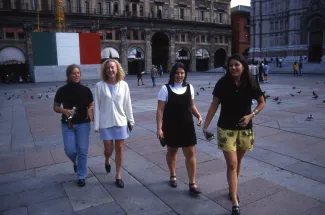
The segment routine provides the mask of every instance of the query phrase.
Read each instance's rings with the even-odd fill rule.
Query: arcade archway
[[[166,35],[162,32],[158,32],[154,34],[151,41],[152,43],[152,64],[158,66],[162,65],[164,73],[165,73],[167,68],[168,68],[169,50],[169,39],[167,35]]]
[[[104,48],[101,52],[101,58],[102,64],[105,60],[110,59],[114,59],[119,61],[120,55],[119,57],[119,53],[115,48],[111,47],[108,47]]]
[[[225,50],[221,48],[217,50],[214,55],[214,66],[215,68],[222,67],[226,64],[225,63],[227,55]]]
[[[309,35],[309,58],[308,56],[309,62],[317,62],[317,63],[321,62],[322,57],[324,53],[323,52],[324,33],[323,28],[324,30],[325,25],[321,19],[313,19],[315,20],[311,21],[309,27],[308,25]]]
[[[17,82],[30,81],[29,74],[28,67],[24,53],[19,49],[15,47],[7,47],[0,50],[0,78],[1,82]]]
[[[210,57],[209,53],[206,49],[202,48],[203,49],[198,49],[196,53],[196,70],[199,71],[207,71],[209,68],[209,57]]]
[[[143,50],[137,47],[133,47],[128,50],[128,74],[136,74],[145,71],[145,56]]]
[[[186,48],[181,48],[177,50],[176,55],[176,62],[180,62],[184,64],[185,69],[188,73],[190,70],[190,62],[191,56],[189,50]]]

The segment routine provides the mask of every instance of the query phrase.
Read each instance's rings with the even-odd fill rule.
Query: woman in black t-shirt
[[[254,134],[252,128],[252,118],[264,108],[265,104],[264,98],[260,88],[257,82],[251,78],[247,61],[242,55],[234,55],[227,61],[227,70],[226,75],[219,80],[216,84],[213,93],[213,100],[208,111],[203,128],[203,132],[205,136],[209,125],[218,108],[219,104],[221,104],[221,110],[218,122],[218,148],[222,150],[227,164],[227,178],[229,186],[229,198],[233,201],[232,215],[240,215],[238,195],[237,192],[238,177],[240,172],[241,161],[246,152],[253,149],[254,141]],[[252,99],[258,100],[258,105],[252,113],[251,111]]]
[[[74,170],[77,174],[78,179],[77,184],[82,188],[85,184],[85,179],[87,175],[87,161],[89,141],[90,123],[93,119],[93,95],[89,88],[80,84],[80,78],[81,74],[78,65],[73,64],[68,66],[66,72],[67,80],[67,84],[60,88],[58,90],[55,96],[53,109],[57,113],[62,113],[61,123],[62,121],[62,133],[64,144],[64,149],[66,154],[73,163]],[[60,107],[62,103],[63,107]]]

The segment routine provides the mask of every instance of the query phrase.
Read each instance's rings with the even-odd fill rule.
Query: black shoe
[[[195,183],[190,183],[189,186],[189,190],[190,194],[194,194],[197,195],[203,193],[196,187],[194,187]]]
[[[176,176],[171,176],[170,178],[169,185],[174,188],[178,187],[177,186],[177,183]],[[175,178],[175,180],[170,180],[174,178]]]
[[[240,210],[239,206],[233,206],[232,209],[232,215],[240,215]]]
[[[109,164],[105,164],[105,169],[107,173],[110,173],[111,169],[111,165]]]
[[[77,173],[77,165],[74,164],[73,167],[75,173]]]
[[[230,193],[229,194],[229,200],[232,201],[232,197]],[[238,204],[240,201],[238,194],[237,192],[237,198]]]
[[[85,180],[86,179],[79,179],[77,182],[78,186],[80,187],[84,187],[86,183]]]
[[[116,179],[116,183],[115,181],[116,186],[120,188],[124,188],[124,183],[122,179]]]

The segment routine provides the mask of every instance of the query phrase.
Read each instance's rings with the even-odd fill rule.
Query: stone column
[[[168,64],[171,70],[172,65],[174,64],[176,60],[175,47],[175,37],[178,32],[173,31],[169,31],[169,55]]]
[[[127,28],[122,28],[120,29],[121,35],[121,65],[125,72],[128,73],[127,55],[127,42],[126,38]]]
[[[231,37],[231,33],[228,33],[227,36],[228,41],[228,45],[227,56],[230,57],[231,55],[231,45],[232,41]]]
[[[34,69],[33,58],[32,41],[32,32],[33,30],[31,25],[27,24],[25,24],[23,28],[26,40],[26,58],[27,56],[26,63],[28,64],[29,68],[29,74],[33,82],[35,82],[35,76]]]
[[[147,29],[145,29],[145,38],[146,42],[145,49],[145,71],[148,72],[149,72],[152,66],[152,51],[151,40],[152,34],[151,30]]]
[[[196,71],[196,32],[193,32],[190,34],[192,42],[191,53],[191,69],[192,73],[194,71]]]
[[[169,9],[168,18],[170,19],[174,19],[174,0],[169,0]]]
[[[211,1],[210,4],[210,18],[209,22],[213,23],[214,17],[215,19],[214,14],[214,3],[213,5],[214,1]]]
[[[209,41],[211,45],[210,48],[211,46],[210,51],[210,69],[213,69],[214,67],[214,55],[216,50],[215,43],[215,33],[212,33],[207,36],[209,36],[209,40],[208,43]]]
[[[149,4],[149,0],[144,0],[144,17],[148,17],[149,11],[150,13]]]
[[[191,20],[194,21],[195,21],[196,17],[195,8],[195,0],[191,0]]]
[[[124,2],[126,1],[122,0],[119,0],[119,11],[120,9],[119,13],[122,17],[124,14],[125,7]]]

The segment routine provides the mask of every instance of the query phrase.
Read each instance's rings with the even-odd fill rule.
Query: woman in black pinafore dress
[[[176,174],[176,161],[178,148],[182,148],[186,161],[186,165],[189,177],[189,189],[190,193],[195,194],[201,193],[195,183],[196,167],[195,150],[195,146],[197,142],[193,118],[193,114],[198,120],[198,126],[202,125],[202,119],[200,114],[194,104],[194,87],[186,82],[186,76],[187,76],[182,63],[176,63],[173,67],[170,76],[169,83],[162,86],[158,96],[157,121],[157,136],[159,139],[163,139],[167,146],[166,160],[170,170],[170,181],[169,183],[171,187],[177,187]]]

